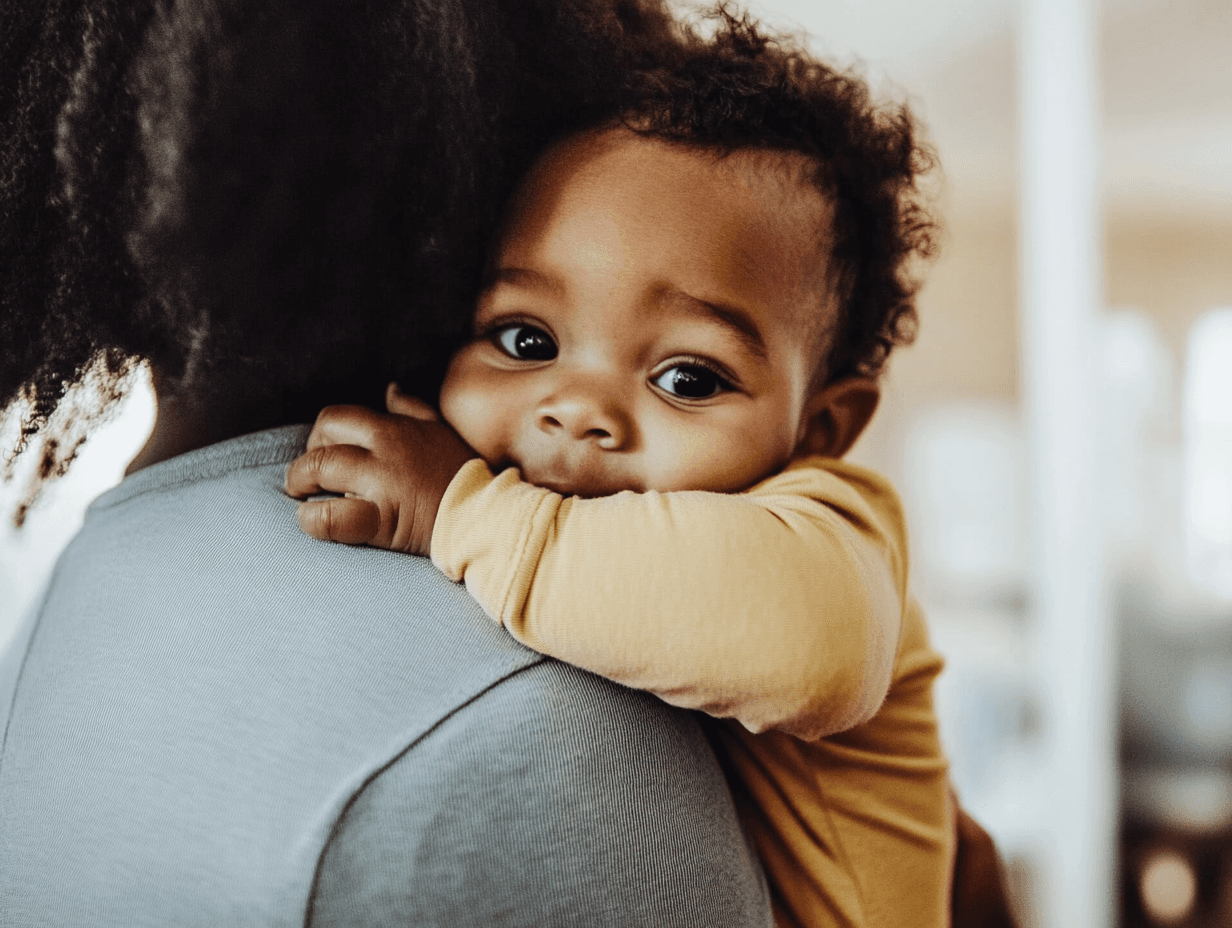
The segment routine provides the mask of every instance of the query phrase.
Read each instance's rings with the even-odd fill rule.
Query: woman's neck
[[[253,378],[218,379],[186,390],[177,389],[155,371],[153,381],[156,404],[155,422],[148,440],[125,470],[129,474],[176,456],[252,432],[288,425],[312,423],[322,408],[329,403],[357,403],[383,409],[384,383],[367,384],[359,375],[344,381],[324,381],[302,392],[285,393]]]
[[[154,383],[156,410],[153,428],[145,444],[126,468],[126,475],[176,456],[252,432],[293,423],[298,420],[285,418],[281,404],[255,401],[251,390],[246,397],[238,390],[210,390],[206,400],[203,392],[194,392],[193,397],[185,397],[170,390],[162,379],[155,374]]]
[[[145,444],[126,468],[125,474],[129,475],[149,466],[185,453],[269,426],[245,427],[225,416],[207,415],[198,409],[186,409],[179,403],[159,400],[153,429]]]

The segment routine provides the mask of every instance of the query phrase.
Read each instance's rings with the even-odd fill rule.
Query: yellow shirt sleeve
[[[481,460],[468,463],[453,480],[442,502],[432,538],[432,559],[449,578],[463,582],[486,611],[527,647],[626,685],[653,693],[671,704],[737,720],[752,732],[776,729],[810,741],[857,725],[874,716],[889,689],[906,600],[906,545],[901,507],[890,485],[868,470],[837,460],[814,458],[799,462],[741,494],[626,492],[594,500],[565,497],[521,481],[516,468],[494,475]]]

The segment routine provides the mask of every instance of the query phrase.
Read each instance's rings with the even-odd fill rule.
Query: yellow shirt
[[[432,540],[432,559],[520,641],[540,652],[716,718],[708,728],[767,871],[779,926],[922,926],[947,924],[952,831],[945,768],[930,693],[942,661],[929,646],[921,613],[908,597],[905,528],[896,494],[877,474],[846,462],[815,458],[797,462],[742,494],[626,492],[594,500],[565,497],[522,482],[515,468],[494,476],[480,460],[467,464],[452,482],[440,507]]]

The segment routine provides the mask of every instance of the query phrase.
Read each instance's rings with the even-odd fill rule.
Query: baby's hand
[[[287,494],[300,499],[323,492],[345,494],[340,498],[301,502],[297,517],[302,531],[316,538],[351,544],[360,544],[428,556],[437,511],[446,488],[461,467],[476,455],[427,404],[399,393],[392,384],[387,394],[387,404],[393,414],[381,414],[361,406],[329,406],[321,412],[309,436],[306,452],[289,465],[284,483]]]

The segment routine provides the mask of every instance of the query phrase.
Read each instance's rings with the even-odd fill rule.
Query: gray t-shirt
[[[720,772],[694,720],[647,697],[541,657],[515,643],[425,559],[318,542],[298,532],[293,502],[280,491],[285,465],[301,451],[307,429],[293,426],[228,441],[146,468],[94,502],[82,530],[60,559],[43,602],[0,665],[0,706],[8,711],[0,767],[0,923],[6,926],[443,925],[764,925],[771,924],[765,883],[742,833]]]

